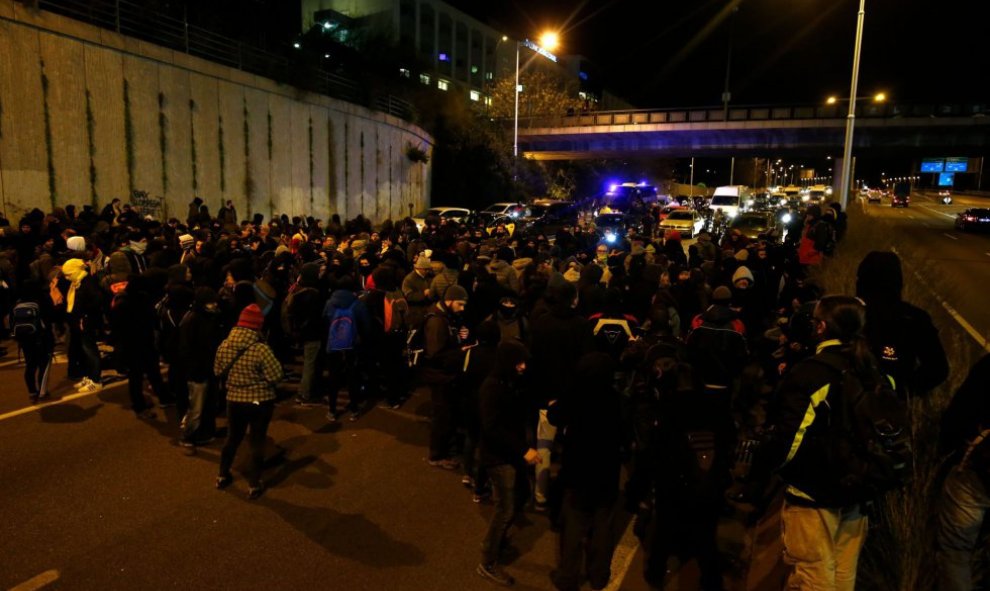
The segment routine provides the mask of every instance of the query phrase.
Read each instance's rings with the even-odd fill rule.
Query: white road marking
[[[943,233],[943,235],[953,240],[958,240],[958,238],[948,233]]]
[[[954,220],[957,217],[954,215],[948,214],[931,208],[926,206],[918,206],[920,207],[938,215],[940,215]]]
[[[617,591],[621,588],[637,552],[639,543],[633,532],[633,525],[636,519],[632,519],[628,524],[614,552],[611,567],[612,577],[608,585],[604,591]]]
[[[2,421],[45,408],[96,394],[128,383],[126,380],[104,385],[101,390],[90,392],[75,393],[61,398],[40,404],[36,404],[3,414],[0,414],[0,421]]]
[[[58,570],[53,569],[41,573],[34,577],[9,589],[9,591],[35,591],[42,588],[59,579],[60,574]]]
[[[930,292],[950,316],[974,339],[981,348],[990,353],[990,344],[971,324],[937,293],[929,287]],[[904,265],[911,269],[911,271],[922,284],[928,286],[928,279],[922,277],[922,275],[909,263],[902,256],[901,258]],[[895,247],[890,249],[900,257],[900,254]]]

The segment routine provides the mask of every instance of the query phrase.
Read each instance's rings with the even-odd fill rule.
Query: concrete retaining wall
[[[0,199],[5,215],[15,221],[30,208],[91,204],[101,208],[115,196],[127,201],[133,190],[146,191],[151,198],[161,198],[163,217],[185,217],[188,202],[201,195],[214,215],[224,199],[233,200],[242,219],[260,211],[266,218],[283,213],[327,218],[334,212],[347,219],[361,213],[375,221],[401,217],[427,208],[430,189],[430,165],[409,161],[405,151],[410,144],[431,153],[433,139],[421,129],[394,117],[291,87],[46,12],[36,13],[11,0],[0,0]]]

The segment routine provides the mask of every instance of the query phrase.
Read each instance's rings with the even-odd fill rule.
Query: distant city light
[[[834,96],[829,96],[826,101],[826,103],[830,105],[835,104],[836,104],[838,99]]]
[[[884,102],[886,99],[886,94],[882,92],[876,94],[873,98],[874,102]]]
[[[301,44],[298,42],[294,42],[293,45],[293,47],[297,49],[301,48]]]

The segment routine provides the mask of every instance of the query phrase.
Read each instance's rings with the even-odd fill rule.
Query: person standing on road
[[[622,463],[623,434],[621,400],[613,385],[615,365],[608,353],[597,352],[584,355],[576,365],[577,391],[565,399],[549,405],[548,414],[549,421],[563,432],[563,458],[560,476],[564,490],[560,539],[560,557],[558,567],[551,577],[556,588],[561,591],[578,591],[584,578],[581,567],[583,561],[592,587],[597,590],[606,588],[611,577],[610,566],[615,543],[614,529]]]
[[[62,267],[62,273],[68,282],[68,287],[64,298],[69,330],[68,365],[68,374],[71,379],[82,378],[75,386],[80,392],[94,392],[102,389],[100,358],[97,342],[99,332],[102,327],[102,314],[101,293],[95,279],[88,274],[86,264],[82,259],[74,258],[65,262]]]
[[[584,354],[594,349],[592,328],[589,321],[577,314],[577,288],[572,284],[563,280],[551,282],[546,291],[545,299],[550,310],[538,318],[532,325],[530,349],[533,353],[534,386],[541,398],[536,401],[538,409],[537,446],[539,453],[539,462],[536,469],[536,484],[535,501],[537,510],[545,511],[548,507],[550,480],[551,453],[557,430],[547,418],[547,406],[554,401],[569,395],[575,386],[574,362]]]
[[[423,327],[424,335],[424,356],[423,379],[429,387],[433,412],[430,433],[430,450],[428,462],[432,466],[455,470],[459,468],[459,462],[452,457],[451,443],[455,432],[454,413],[457,405],[453,385],[454,379],[462,369],[463,361],[462,346],[467,342],[468,332],[467,327],[458,327],[468,299],[467,291],[459,285],[453,285],[447,288],[440,301],[427,313]]]
[[[215,434],[215,417],[217,404],[215,396],[212,366],[213,356],[223,339],[218,296],[211,287],[200,287],[196,289],[193,307],[180,321],[178,362],[183,365],[188,382],[189,409],[182,421],[180,445],[187,447],[204,444],[212,440]]]
[[[27,280],[21,286],[21,296],[11,310],[10,327],[13,336],[24,355],[25,361],[25,381],[31,401],[36,402],[49,396],[48,381],[54,349],[53,319],[54,315],[53,303],[43,283],[37,280]]]
[[[261,478],[268,427],[273,414],[276,396],[276,384],[283,378],[283,369],[269,346],[260,340],[260,331],[264,322],[263,314],[256,303],[243,308],[236,325],[218,349],[213,366],[214,375],[226,381],[227,397],[228,436],[221,453],[219,473],[216,479],[216,488],[223,489],[230,485],[233,479],[230,469],[241,441],[250,429],[250,444],[252,455],[251,469],[249,473],[249,499],[257,499],[264,493],[264,485]]]
[[[498,563],[500,554],[506,541],[508,530],[514,518],[526,501],[528,485],[524,467],[539,463],[539,452],[528,445],[526,434],[527,416],[527,405],[520,387],[521,378],[526,369],[527,353],[525,347],[518,342],[508,341],[499,343],[495,368],[480,388],[481,450],[482,464],[487,472],[495,495],[495,509],[482,545],[482,557],[477,569],[478,574],[496,584],[510,587],[515,580],[502,570]]]
[[[156,416],[142,392],[145,375],[162,407],[175,404],[168,397],[161,375],[158,352],[155,346],[155,333],[157,320],[150,293],[149,279],[141,275],[130,275],[127,280],[127,286],[117,298],[111,311],[111,326],[115,349],[119,350],[123,361],[127,368],[129,393],[133,410],[140,418],[150,419]]]

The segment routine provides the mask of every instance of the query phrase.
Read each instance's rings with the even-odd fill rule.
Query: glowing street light
[[[878,103],[886,101],[886,95],[883,91],[878,93],[873,96],[873,101]]]
[[[556,50],[559,44],[559,36],[557,32],[549,31],[544,33],[540,36],[539,43],[542,47],[548,51],[552,51]]]

